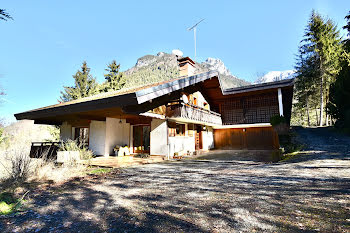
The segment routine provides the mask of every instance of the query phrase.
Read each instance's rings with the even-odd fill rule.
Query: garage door
[[[253,128],[238,128],[216,129],[214,131],[214,142],[215,148],[220,149],[232,149],[239,150],[243,149],[260,150],[271,150],[278,149],[279,147],[278,135],[277,134],[272,127],[255,127]]]

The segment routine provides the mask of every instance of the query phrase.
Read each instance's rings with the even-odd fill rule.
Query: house
[[[89,148],[97,155],[108,156],[113,154],[113,148],[117,145],[123,146],[127,145],[130,149],[130,153],[147,153],[171,157],[178,154],[188,154],[215,149],[239,149],[274,150],[279,148],[278,136],[269,122],[271,117],[275,115],[283,115],[290,123],[294,80],[285,80],[228,89],[222,88],[218,71],[212,71],[196,74],[195,63],[188,57],[178,59],[180,73],[180,77],[176,79],[141,87],[101,94],[81,99],[45,107],[21,113],[15,114],[16,120],[30,119],[39,124],[60,125],[62,140],[79,138],[88,144]]]

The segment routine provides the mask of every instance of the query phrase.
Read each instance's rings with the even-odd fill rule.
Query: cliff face
[[[133,67],[129,69],[124,72],[127,80],[126,88],[131,87],[140,86],[152,83],[170,80],[179,77],[179,70],[176,56],[172,54],[168,54],[160,51],[157,55],[146,55],[138,59],[136,63]],[[225,89],[226,88],[241,86],[250,84],[248,82],[238,78],[230,73],[230,72],[221,60],[213,58],[208,58],[205,62],[199,63],[196,68],[198,73],[201,72],[205,72],[211,70],[217,70],[220,74],[221,82]]]

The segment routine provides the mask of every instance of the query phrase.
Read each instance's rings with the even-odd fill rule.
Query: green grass
[[[113,169],[111,168],[98,168],[90,170],[86,173],[91,174],[103,174],[111,172]]]
[[[16,212],[16,211],[21,205],[22,200],[20,199],[15,198],[12,193],[6,192],[4,192],[0,194],[0,215],[7,215]]]

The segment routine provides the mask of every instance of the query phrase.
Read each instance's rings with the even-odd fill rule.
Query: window
[[[176,124],[176,135],[179,136],[185,136],[185,124]]]
[[[185,124],[181,124],[174,122],[168,122],[169,134],[169,136],[173,137],[176,136],[185,136]]]
[[[75,140],[80,144],[84,145],[88,144],[89,140],[89,128],[77,128],[79,127],[75,128],[74,136],[74,140]]]
[[[209,107],[208,103],[205,102],[203,103],[204,109],[209,110]]]
[[[194,130],[195,132],[194,128],[194,124],[188,124],[188,136],[193,137],[194,135]]]
[[[193,97],[193,104],[196,105],[198,104],[197,99],[196,97]]]

